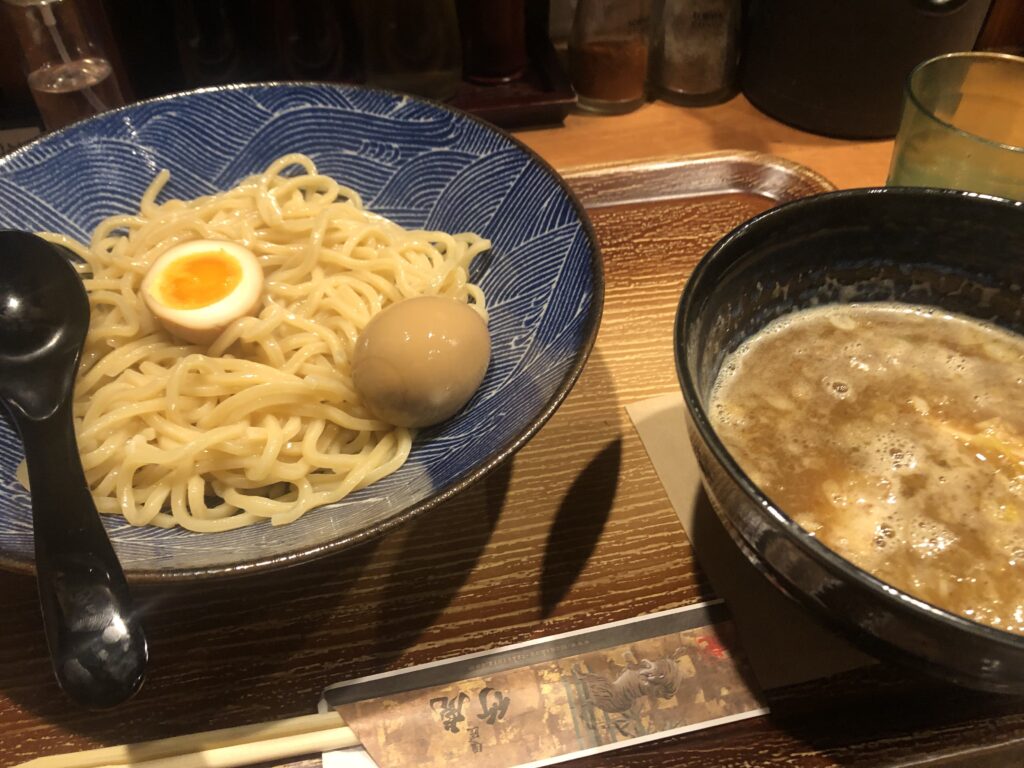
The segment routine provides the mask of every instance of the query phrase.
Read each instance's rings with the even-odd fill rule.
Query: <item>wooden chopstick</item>
[[[133,744],[37,758],[22,764],[16,768],[234,768],[261,762],[355,746],[359,741],[335,711],[267,723],[254,724]]]

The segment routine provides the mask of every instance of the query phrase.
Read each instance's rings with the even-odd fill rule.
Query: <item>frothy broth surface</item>
[[[725,360],[712,394],[710,412],[715,429],[744,471],[780,508],[837,553],[892,585],[936,605],[997,628],[1024,633],[1024,338],[996,327],[929,307],[883,303],[822,306],[778,318]]]

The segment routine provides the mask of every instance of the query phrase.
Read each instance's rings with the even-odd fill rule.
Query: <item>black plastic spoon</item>
[[[21,435],[27,461],[33,509],[36,571],[45,632],[55,673],[60,686],[74,701],[91,708],[111,707],[130,698],[141,686],[148,654],[146,639],[132,606],[123,571],[103,527],[86,482],[79,456],[72,420],[72,390],[89,319],[89,304],[82,282],[69,260],[69,251],[28,233],[0,230],[0,396]]]

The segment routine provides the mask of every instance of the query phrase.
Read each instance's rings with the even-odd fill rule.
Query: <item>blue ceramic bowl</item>
[[[582,208],[555,172],[527,148],[493,126],[440,105],[388,92],[323,84],[258,84],[196,91],[141,103],[93,118],[41,139],[0,160],[0,228],[60,231],[84,242],[98,221],[114,213],[136,210],[140,196],[160,168],[172,172],[164,197],[189,198],[229,188],[286,152],[311,155],[319,170],[358,190],[368,208],[409,227],[476,232],[494,241],[491,253],[475,262],[472,278],[486,290],[491,317],[492,359],[485,381],[469,405],[453,420],[420,434],[407,463],[396,473],[338,503],[311,511],[289,526],[262,524],[218,535],[133,527],[116,517],[103,519],[129,579],[159,580],[251,571],[284,565],[340,550],[380,534],[437,505],[477,479],[524,444],[557,408],[579,375],[597,333],[603,298],[602,266],[594,234]],[[33,562],[30,498],[13,477],[22,449],[8,419],[0,419],[0,566],[30,572]]]

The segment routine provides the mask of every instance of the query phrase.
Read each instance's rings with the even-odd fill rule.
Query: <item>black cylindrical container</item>
[[[812,132],[847,138],[878,138],[894,136],[899,125],[904,81],[915,65],[928,58],[945,53],[972,49],[992,0],[749,0],[744,23],[745,35],[741,66],[741,88],[752,104],[777,119]]]

